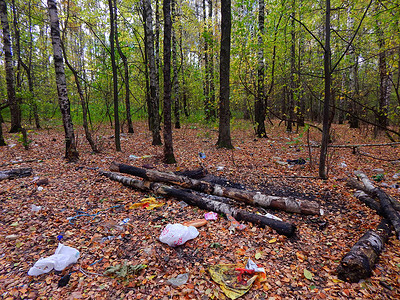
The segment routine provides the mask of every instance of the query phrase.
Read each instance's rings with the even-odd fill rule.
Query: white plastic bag
[[[79,251],[77,249],[67,246],[62,245],[64,244],[59,243],[54,255],[44,258],[40,258],[28,272],[28,275],[33,276],[37,276],[49,272],[53,269],[60,271],[64,269],[69,265],[77,262],[80,255]]]
[[[198,230],[193,226],[185,226],[181,224],[168,224],[163,230],[159,238],[161,242],[168,244],[170,246],[175,247],[183,244],[188,240],[196,238],[199,234]]]

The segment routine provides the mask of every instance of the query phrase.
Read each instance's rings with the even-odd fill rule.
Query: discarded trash
[[[60,242],[63,237],[63,235],[58,235],[57,238],[58,242],[59,240]]]
[[[143,264],[131,265],[127,264],[125,261],[123,265],[119,264],[115,266],[111,266],[107,268],[107,270],[103,273],[106,275],[113,275],[117,277],[126,277],[130,275],[138,274],[141,270],[146,268],[148,266]]]
[[[173,286],[176,287],[186,284],[189,278],[189,273],[185,273],[183,274],[179,274],[177,277],[168,279],[167,282]]]
[[[148,210],[152,210],[152,209],[160,207],[164,205],[164,203],[156,200],[156,198],[152,197],[147,197],[149,198],[144,198],[140,200],[140,202],[135,203],[129,206],[129,209],[141,208],[145,208]]]
[[[199,154],[198,154],[200,159],[205,159],[206,157],[205,153],[199,152]]]
[[[16,240],[18,237],[18,235],[14,234],[10,234],[12,235],[8,235],[4,238],[7,240]]]
[[[38,192],[39,191],[43,191],[41,190],[45,189],[41,186],[37,187]]]
[[[233,231],[234,233],[235,229],[240,230],[244,230],[247,226],[244,224],[240,224],[237,220],[236,222],[235,218],[230,215],[226,215],[228,220],[231,221],[231,226],[229,227],[229,231],[231,232]]]
[[[393,175],[393,179],[399,179],[400,177],[400,173],[397,173]]]
[[[346,168],[347,166],[347,164],[345,162],[341,162],[340,166],[343,168]]]
[[[70,279],[70,274],[68,274],[64,276],[59,280],[58,285],[58,287],[63,287],[67,285]]]
[[[130,218],[126,218],[122,220],[119,224],[119,225],[123,225],[128,223],[130,220]]]
[[[272,214],[268,213],[267,214],[266,212],[265,217],[277,220],[282,221],[282,219]]]
[[[42,208],[42,206],[37,206],[34,204],[32,204],[31,207],[31,211],[33,212],[37,212],[41,210]]]
[[[144,155],[140,157],[135,155],[129,155],[129,160],[143,159],[152,157],[154,155]]]
[[[249,260],[245,267],[242,265],[226,264],[222,264],[214,266],[210,266],[209,270],[211,277],[215,282],[219,284],[222,290],[228,298],[232,299],[236,299],[248,292],[255,281],[258,280],[262,282],[266,280],[265,270],[263,268],[259,268],[256,264],[249,259]]]
[[[162,243],[165,243],[172,247],[175,247],[183,244],[188,240],[196,238],[199,234],[198,230],[193,226],[185,226],[181,224],[167,224],[167,225],[163,230],[159,238]]]
[[[181,208],[187,207],[188,205],[186,202],[182,201],[181,200],[178,204],[182,207]]]
[[[79,251],[77,249],[67,246],[62,245],[64,244],[59,243],[54,255],[44,258],[40,258],[28,272],[28,275],[33,276],[37,276],[49,272],[53,269],[60,271],[64,269],[71,264],[76,263],[80,255]]]
[[[383,174],[384,173],[384,169],[380,168],[375,168],[377,169],[373,169],[373,172],[380,174]]]
[[[200,227],[205,225],[209,222],[207,220],[201,219],[199,220],[187,221],[182,224],[185,226],[193,226],[197,228],[198,227]]]
[[[116,237],[114,236],[109,236],[101,238],[101,241],[102,243],[109,240],[112,240]]]
[[[204,216],[206,220],[217,220],[218,218],[218,214],[214,212],[207,212],[209,213],[205,213]]]
[[[293,159],[295,160],[287,159],[287,163],[291,165],[302,165],[306,163],[306,161],[302,158],[298,158],[300,159]]]
[[[215,169],[218,171],[222,171],[224,168],[224,166],[219,166]]]

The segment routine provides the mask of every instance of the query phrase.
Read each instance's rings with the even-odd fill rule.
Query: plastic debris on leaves
[[[152,197],[147,197],[149,198],[144,198],[140,200],[140,202],[135,203],[129,206],[129,209],[141,208],[145,208],[148,210],[152,210],[152,209],[160,207],[164,205],[164,203],[156,200],[156,198]]]
[[[218,214],[214,212],[208,212],[204,214],[204,216],[207,221],[212,220],[217,220],[218,218]]]
[[[236,229],[242,231],[240,230],[244,230],[247,226],[244,224],[240,224],[235,218],[230,215],[226,215],[228,220],[232,223],[231,224],[229,228],[230,231],[235,231]]]
[[[198,230],[193,226],[185,226],[181,224],[167,224],[167,225],[163,230],[160,235],[159,240],[163,243],[165,243],[172,247],[175,247],[183,244],[188,240],[196,238],[199,234]]]

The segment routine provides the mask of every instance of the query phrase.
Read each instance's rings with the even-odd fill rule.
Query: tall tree
[[[220,90],[219,113],[219,134],[217,143],[217,147],[222,148],[232,149],[233,147],[231,142],[230,125],[230,59],[231,37],[231,0],[221,0],[221,35],[220,58]]]
[[[128,133],[134,133],[131,114],[130,101],[130,92],[129,75],[129,71],[128,60],[125,54],[123,53],[122,48],[119,41],[118,26],[118,21],[117,4],[116,0],[114,0],[114,6],[116,11],[115,18],[115,39],[116,45],[119,55],[121,57],[123,64],[124,68],[124,72],[125,94],[125,105],[126,117],[128,128]]]
[[[158,71],[156,69],[154,50],[154,38],[152,20],[152,15],[151,0],[144,0],[144,13],[145,21],[146,49],[149,68],[150,86],[149,113],[149,117],[150,129],[152,132],[152,145],[161,145],[160,127],[159,104],[158,80],[157,79],[158,75]]]
[[[295,75],[296,69],[295,65],[296,55],[296,47],[295,24],[295,14],[296,4],[295,0],[292,0],[292,6],[290,32],[291,37],[290,46],[290,69],[289,84],[288,115],[287,126],[286,130],[289,132],[292,132],[292,126],[294,119],[295,95],[296,88]]]
[[[264,0],[259,0],[258,11],[258,57],[257,80],[257,92],[255,104],[255,120],[257,128],[256,133],[257,137],[261,138],[263,137],[267,137],[265,127],[265,114],[266,116],[264,89],[264,33],[265,7]]]
[[[176,0],[171,0],[171,6],[172,28],[172,54],[173,76],[172,84],[173,88],[173,100],[174,106],[175,128],[181,128],[180,121],[180,90],[178,77],[179,73],[178,65],[177,48],[177,43],[176,34],[178,25],[177,23],[176,4]]]
[[[15,89],[15,76],[14,72],[11,41],[6,2],[5,0],[0,0],[0,14],[1,24],[3,31],[3,46],[5,61],[6,82],[7,86],[7,93],[11,114],[11,125],[10,132],[13,133],[20,131],[22,129],[21,124],[21,111],[20,104],[17,99]]]
[[[113,4],[113,0],[108,0],[109,7],[110,23],[110,31],[109,35],[110,49],[111,62],[112,66],[113,81],[114,117],[114,127],[115,134],[114,132],[116,151],[121,151],[120,136],[119,108],[118,91],[118,81],[117,68],[115,54],[115,29],[116,9]]]
[[[324,57],[324,93],[323,120],[323,128],[321,146],[320,152],[319,171],[319,177],[323,179],[327,179],[326,160],[328,147],[329,137],[330,124],[329,120],[330,114],[331,83],[331,31],[330,33],[331,27],[330,19],[331,17],[331,11],[330,0],[326,0],[325,23],[325,34]]]
[[[164,139],[164,162],[169,164],[176,163],[176,161],[173,150],[172,130],[171,121],[171,33],[172,29],[171,12],[171,5],[170,0],[163,0],[164,26],[164,39],[163,43],[164,51],[164,67],[163,71],[164,77],[164,104],[163,108],[164,112],[164,129],[163,133]]]
[[[54,57],[54,63],[58,96],[59,104],[62,115],[63,123],[65,134],[65,146],[66,144],[65,156],[68,161],[74,161],[78,159],[79,154],[76,148],[76,143],[70,109],[70,102],[68,96],[66,81],[61,43],[59,21],[56,4],[55,0],[47,0],[49,17],[50,17],[51,35]]]

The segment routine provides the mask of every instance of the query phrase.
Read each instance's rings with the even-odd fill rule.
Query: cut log
[[[25,177],[32,175],[32,169],[30,168],[17,168],[19,169],[15,169],[0,171],[0,180],[20,178]]]
[[[259,192],[250,191],[227,187],[205,181],[193,179],[183,176],[176,175],[176,174],[143,169],[141,168],[113,162],[110,167],[111,171],[129,174],[143,178],[143,179],[155,182],[160,182],[172,184],[209,194],[231,198],[251,205],[280,210],[288,212],[305,214],[322,215],[323,211],[320,207],[318,203],[305,200],[296,199],[291,197],[281,197],[266,195]]]
[[[383,215],[383,213],[379,202],[376,201],[368,195],[368,194],[361,190],[357,190],[354,194],[354,196],[365,204],[365,205],[374,210],[380,215]]]
[[[372,271],[379,256],[383,249],[384,245],[387,241],[391,231],[389,222],[385,219],[383,219],[376,229],[376,231],[370,230],[365,233],[342,259],[337,269],[338,277],[343,280],[351,282],[357,282],[370,276]]]
[[[399,213],[395,210],[389,197],[384,191],[377,187],[375,187],[365,174],[361,172],[357,172],[356,175],[360,178],[364,185],[367,190],[372,194],[379,199],[380,203],[381,209],[385,218],[389,220],[393,226],[396,233],[396,237],[400,240],[400,217]]]
[[[177,187],[169,186],[156,182],[144,181],[120,175],[113,172],[100,171],[100,174],[109,178],[112,180],[120,182],[127,186],[142,190],[154,192],[158,194],[169,196],[182,200],[191,205],[193,205],[203,209],[209,210],[227,215],[231,215],[239,221],[245,221],[253,223],[261,227],[265,227],[267,226],[275,230],[278,233],[290,237],[295,234],[296,227],[292,224],[263,216],[250,213],[241,209],[237,209],[226,203],[214,200],[220,197],[222,201],[224,197],[205,195],[192,190],[184,190]]]

